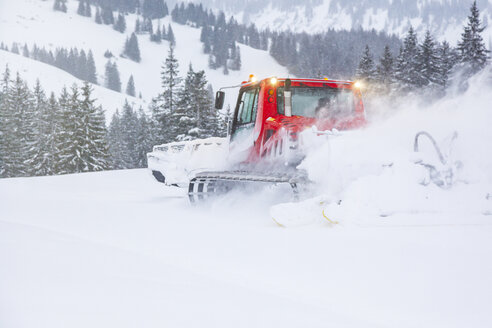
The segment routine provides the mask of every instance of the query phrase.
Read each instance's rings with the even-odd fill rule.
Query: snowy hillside
[[[108,50],[114,54],[120,72],[123,89],[132,73],[134,77],[137,94],[141,93],[144,101],[148,102],[161,91],[160,68],[168,53],[169,45],[166,40],[159,44],[150,42],[148,34],[138,36],[142,60],[138,63],[120,57],[126,38],[134,31],[136,15],[126,15],[127,30],[123,34],[116,31],[110,26],[96,24],[93,18],[83,17],[76,14],[78,0],[67,1],[68,13],[53,11],[53,1],[27,0],[18,0],[14,1],[0,0],[0,40],[10,47],[13,42],[17,42],[21,47],[25,42],[30,49],[35,44],[39,47],[45,47],[54,51],[58,47],[86,49],[93,51],[98,75],[99,84],[103,85],[106,60],[104,53]],[[172,23],[168,16],[160,21],[161,25],[171,24],[177,41],[175,53],[179,61],[181,76],[185,75],[191,62],[195,70],[205,70],[207,78],[215,90],[222,86],[235,85],[246,79],[252,73],[265,77],[273,75],[287,76],[287,69],[281,66],[266,52],[241,45],[242,67],[240,71],[231,71],[229,75],[223,75],[220,69],[216,71],[208,68],[208,56],[203,54],[199,29]],[[42,85],[50,91],[59,92],[59,84],[72,84],[74,79],[66,75],[55,79],[61,82],[51,85],[50,75],[60,75],[42,65],[33,63],[31,67],[43,75],[39,76]],[[24,70],[28,62],[23,58],[3,54],[0,58],[0,68],[10,63],[13,69],[17,66]],[[111,114],[117,107],[121,107],[121,100],[125,96],[115,95],[114,105],[101,98],[101,102],[109,105],[104,108]],[[32,72],[26,72],[26,78],[31,80],[36,78]],[[97,91],[96,96],[104,98],[109,94]],[[228,101],[232,103],[235,99],[233,95]]]
[[[402,36],[406,33],[411,23],[421,35],[429,28],[433,34],[452,42],[457,42],[471,5],[473,1],[431,0],[409,0],[395,1],[391,0],[371,1],[347,0],[320,0],[298,1],[287,0],[273,1],[268,0],[264,1],[251,0],[247,1],[213,0],[195,0],[194,2],[201,2],[210,8],[220,8],[230,15],[233,15],[242,22],[247,24],[254,23],[257,27],[279,30],[305,31],[309,33],[325,31],[330,28],[343,29],[362,28],[368,30],[373,28],[378,31],[384,31]],[[483,0],[476,2],[486,18],[485,22],[492,21],[492,1]],[[485,35],[485,40],[492,42],[492,28],[489,28]]]
[[[19,72],[20,76],[29,83],[30,87],[34,85],[38,78],[41,82],[42,86],[51,92],[51,91],[58,95],[64,86],[68,88],[75,83],[80,87],[83,82],[70,74],[53,66],[6,51],[0,50],[0,65],[2,65],[2,72],[5,68],[4,64],[8,64],[9,68],[12,72]],[[97,99],[96,104],[101,105],[105,110],[107,120],[109,121],[112,115],[116,110],[122,107],[126,100],[136,108],[142,107],[146,108],[149,103],[145,100],[129,96],[125,94],[114,91],[98,85],[94,85],[94,98]]]

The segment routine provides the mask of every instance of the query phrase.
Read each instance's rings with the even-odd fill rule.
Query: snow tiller
[[[273,77],[258,81],[253,75],[250,79],[237,86],[224,88],[220,90],[238,87],[239,93],[227,138],[212,138],[200,140],[177,142],[155,146],[152,153],[148,154],[148,165],[154,176],[159,182],[188,188],[188,194],[191,202],[205,199],[212,194],[224,193],[238,186],[253,183],[282,183],[291,185],[294,194],[298,194],[298,186],[309,182],[304,172],[296,168],[303,159],[309,146],[309,138],[305,138],[306,132],[317,135],[322,135],[341,130],[357,129],[366,123],[359,82],[322,79],[280,79]],[[215,107],[219,110],[224,106],[225,94],[222,90],[216,93]]]

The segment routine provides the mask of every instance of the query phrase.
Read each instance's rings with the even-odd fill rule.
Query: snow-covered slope
[[[21,45],[25,43],[31,48],[33,44],[53,50],[59,47],[84,49],[93,51],[97,69],[99,83],[104,84],[104,67],[107,61],[104,54],[107,49],[115,55],[124,91],[129,75],[133,74],[137,93],[141,92],[144,100],[148,101],[159,93],[161,88],[160,69],[168,53],[169,44],[166,40],[159,44],[150,42],[148,35],[138,35],[142,59],[140,63],[119,57],[126,39],[134,30],[136,15],[126,15],[127,31],[123,34],[116,31],[110,26],[96,24],[93,19],[76,15],[78,0],[68,0],[68,13],[57,12],[52,9],[53,1],[27,0],[0,0],[0,42],[4,42],[10,47],[13,41]],[[273,75],[283,76],[287,75],[287,69],[279,65],[267,52],[240,45],[241,51],[242,67],[241,71],[230,71],[230,75],[223,75],[221,70],[212,70],[208,68],[208,56],[203,54],[199,29],[172,23],[169,16],[159,21],[166,25],[171,24],[177,41],[176,53],[180,66],[180,74],[184,76],[191,62],[195,70],[205,70],[207,78],[215,90],[222,86],[237,85],[252,73],[265,77]],[[0,59],[0,68],[10,62],[20,60],[20,64],[12,63],[12,67],[16,65],[26,68],[27,62],[22,58],[3,55]],[[121,97],[115,97],[115,105],[104,109],[110,112],[119,104]],[[39,76],[44,87],[50,90],[50,81],[43,83],[47,76]],[[68,86],[74,80],[66,75],[60,79],[65,79]],[[232,103],[235,96],[229,96],[228,101]],[[29,79],[35,74],[27,73]],[[54,91],[59,91],[57,84]],[[156,19],[154,26],[158,23]]]
[[[81,87],[83,82],[72,75],[62,70],[50,65],[6,51],[0,50],[0,62],[2,75],[7,64],[12,74],[19,73],[22,79],[26,80],[32,88],[38,78],[46,92],[54,92],[58,95],[65,85],[69,90],[74,83]],[[126,100],[137,109],[141,106],[145,109],[148,105],[145,100],[129,96],[125,94],[114,91],[98,85],[93,85],[93,96],[96,100],[96,105],[101,105],[105,110],[107,120],[109,121],[112,115],[117,109],[121,109]]]
[[[362,28],[368,30],[372,29],[403,35],[408,31],[409,23],[422,35],[427,28],[441,39],[445,39],[453,43],[457,42],[461,35],[462,27],[465,23],[472,0],[461,1],[449,0],[403,0],[399,1],[389,0],[368,1],[352,0],[309,0],[303,1],[281,0],[268,0],[264,1],[252,0],[242,1],[232,0],[192,0],[196,3],[201,2],[210,8],[219,8],[227,13],[236,17],[242,22],[248,24],[253,23],[262,29],[304,31],[309,33],[325,31],[329,28],[340,29]],[[492,21],[492,0],[478,1],[478,6],[486,20],[485,25],[491,25],[486,22]],[[486,43],[492,42],[492,27],[486,31]]]

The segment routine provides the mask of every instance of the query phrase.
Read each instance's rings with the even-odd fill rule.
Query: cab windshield
[[[351,89],[332,88],[324,87],[292,87],[292,115],[321,119],[342,119],[351,116],[355,109],[354,95]],[[280,86],[277,90],[277,105],[279,114],[285,114],[284,93],[284,88]]]

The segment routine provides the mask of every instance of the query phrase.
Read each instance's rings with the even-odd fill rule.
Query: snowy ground
[[[372,108],[373,123],[365,130],[334,138],[307,158],[305,166],[318,183],[317,197],[289,204],[289,190],[278,187],[248,194],[232,194],[200,207],[190,207],[182,190],[157,184],[145,169],[49,177],[0,180],[0,327],[232,327],[490,327],[492,323],[492,196],[492,154],[487,144],[492,139],[490,106],[492,94],[486,83],[490,77],[485,75],[474,81],[468,93],[449,97],[432,105],[406,102],[405,109],[383,116],[384,107]],[[413,135],[422,128],[431,132],[439,142],[456,129],[459,133],[453,156],[464,164],[456,182],[449,190],[420,184],[427,171],[414,163],[417,157],[434,154],[424,146],[420,155],[412,153]],[[279,227],[272,218],[278,220],[301,219],[296,226]]]
[[[204,208],[190,208],[180,191],[162,187],[154,182],[144,169],[46,178],[0,180],[1,217],[0,222],[0,326],[5,327],[133,327],[137,326],[154,327],[273,327],[327,327],[486,327],[492,324],[490,313],[492,302],[491,225],[459,224],[426,225],[422,223],[409,227],[380,225],[341,227],[328,224],[289,229],[278,228],[268,215],[268,200],[259,203],[250,197]]]

